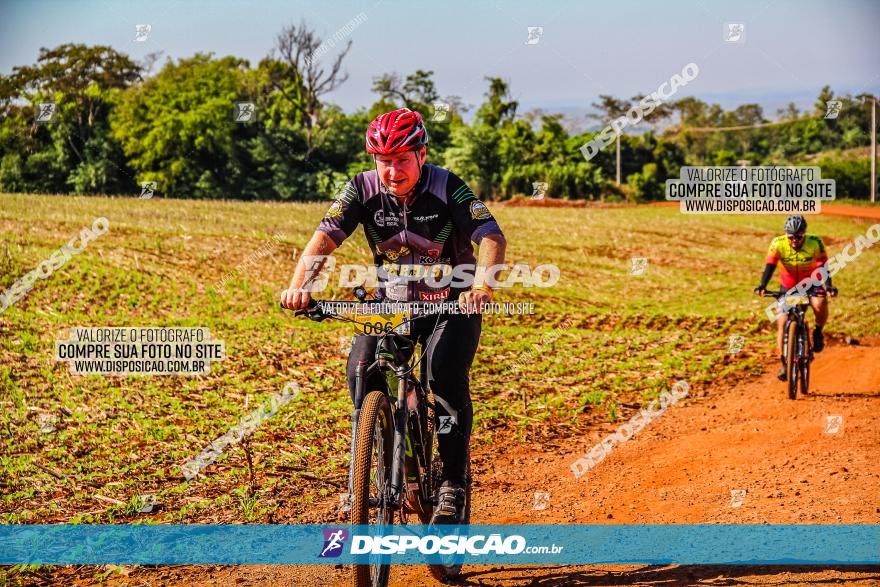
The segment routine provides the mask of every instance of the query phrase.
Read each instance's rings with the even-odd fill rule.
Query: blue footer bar
[[[0,564],[377,564],[426,564],[680,564],[869,565],[880,564],[880,525],[482,525],[433,527],[420,525],[392,526],[296,525],[0,525]]]

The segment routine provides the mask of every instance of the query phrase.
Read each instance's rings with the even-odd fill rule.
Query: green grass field
[[[0,316],[0,520],[5,523],[153,523],[314,522],[314,502],[328,503],[346,484],[350,407],[338,340],[350,332],[344,325],[295,319],[277,306],[277,295],[291,277],[294,249],[303,247],[324,211],[325,205],[1,195],[0,206],[0,287],[6,289],[98,217],[107,217],[111,229]],[[563,278],[554,289],[517,289],[495,296],[498,301],[534,301],[535,316],[487,316],[471,383],[476,415],[473,445],[478,449],[497,443],[541,442],[558,435],[580,434],[593,422],[621,419],[679,379],[689,381],[693,393],[706,393],[714,382],[761,372],[770,352],[772,326],[762,312],[768,302],[752,295],[770,238],[780,232],[782,216],[682,216],[676,208],[508,208],[492,207],[509,241],[508,261],[558,264]],[[225,343],[228,357],[204,376],[75,376],[54,359],[54,343],[75,326],[200,326]],[[842,296],[833,303],[829,334],[878,335],[880,248],[875,246],[834,277]],[[258,490],[251,498],[244,449],[234,446],[197,480],[185,482],[179,467],[290,381],[299,383],[304,391],[257,430],[251,440]],[[870,223],[847,218],[810,218],[810,231],[822,235],[832,255],[867,229]],[[360,232],[338,251],[339,263],[366,262],[368,248]],[[140,494],[156,495],[160,506],[151,514],[137,514]],[[648,257],[646,275],[630,276],[630,257]],[[743,352],[728,354],[728,336],[745,335]],[[41,430],[41,415],[55,415],[54,431]],[[524,356],[530,357],[516,374],[509,367]],[[269,252],[237,270],[260,250]],[[571,328],[554,331],[568,319]],[[348,296],[332,289],[326,295]]]

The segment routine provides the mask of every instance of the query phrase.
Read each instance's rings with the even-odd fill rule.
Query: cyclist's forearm
[[[487,269],[504,263],[506,248],[506,240],[503,235],[497,234],[488,234],[480,242],[478,254],[477,269],[474,284],[474,289],[478,289],[486,285],[490,285],[486,283],[488,276]]]
[[[316,231],[306,246],[299,259],[293,276],[291,280],[290,289],[301,289],[306,281],[315,279],[318,273],[323,266],[325,260],[319,257],[330,255],[337,247],[334,241],[325,233],[321,231]]]
[[[832,278],[830,274],[828,274],[824,281],[824,286],[828,288],[833,288],[832,282]],[[825,262],[821,262],[818,266],[817,269],[820,267],[825,267],[826,271],[828,270],[827,266]]]
[[[776,265],[767,263],[769,264],[766,264],[761,278],[760,287],[765,290],[774,272]]]

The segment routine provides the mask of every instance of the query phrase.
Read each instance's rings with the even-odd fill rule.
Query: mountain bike
[[[796,399],[799,387],[802,394],[806,395],[809,389],[810,371],[810,364],[813,360],[813,355],[809,328],[806,316],[807,310],[810,306],[809,301],[810,296],[826,296],[824,290],[813,287],[803,295],[797,293],[792,295],[786,290],[774,291],[766,290],[763,295],[777,299],[787,298],[785,311],[787,316],[783,333],[783,355],[785,363],[789,399]]]
[[[373,362],[361,362],[356,368],[350,469],[349,467],[350,524],[392,525],[396,516],[403,525],[413,513],[423,525],[430,523],[436,505],[442,467],[436,448],[436,433],[443,433],[438,424],[433,395],[423,382],[427,380],[427,365],[421,353],[416,353],[416,341],[408,335],[410,323],[436,316],[435,329],[439,320],[436,304],[417,302],[393,303],[404,311],[388,314],[370,314],[372,305],[381,312],[383,301],[367,300],[363,287],[354,290],[359,302],[340,302],[314,299],[308,309],[296,311],[295,315],[319,321],[330,318],[355,323],[360,333],[379,337]],[[353,584],[357,587],[387,585],[391,573],[387,555],[371,556],[369,565],[353,565]],[[429,569],[436,578],[441,580],[459,575],[462,565],[453,560],[434,557]],[[461,524],[470,524],[471,488],[470,455],[466,455],[465,500]],[[374,373],[380,373],[385,384],[382,389],[366,390],[366,383]],[[417,364],[421,366],[419,378],[413,375]]]

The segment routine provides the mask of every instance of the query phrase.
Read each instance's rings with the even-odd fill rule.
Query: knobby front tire
[[[789,320],[787,327],[786,370],[789,400],[795,400],[797,396],[799,373],[797,357],[798,353],[797,351],[799,339],[798,332],[798,323],[794,320]]]
[[[385,501],[391,481],[393,426],[393,418],[390,404],[386,395],[380,391],[372,391],[364,398],[360,414],[356,439],[351,516],[351,523],[355,525],[376,524],[384,524],[389,525],[393,523],[394,512]],[[387,585],[390,573],[390,564],[384,564],[380,559],[369,565],[353,565],[353,587],[382,587]],[[371,498],[376,507],[371,511],[370,504]]]
[[[809,328],[805,328],[802,334],[803,335],[802,354],[800,371],[801,373],[801,385],[800,390],[802,395],[807,395],[809,391],[811,346],[809,332]]]

